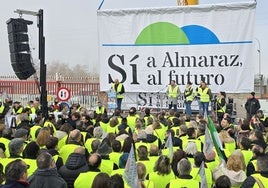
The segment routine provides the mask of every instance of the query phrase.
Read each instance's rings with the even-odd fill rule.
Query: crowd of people
[[[179,90],[174,82],[168,89],[170,101],[169,109],[156,112],[149,108],[145,108],[138,112],[134,106],[126,112],[116,108],[112,115],[108,115],[105,107],[100,100],[95,110],[88,110],[77,104],[70,106],[61,104],[57,101],[49,107],[49,114],[47,118],[42,117],[40,104],[38,99],[29,102],[28,106],[23,106],[18,102],[7,100],[1,104],[0,113],[1,117],[0,128],[0,187],[9,188],[20,188],[24,187],[35,188],[41,187],[84,188],[88,187],[97,188],[129,187],[128,182],[124,175],[131,147],[135,151],[138,182],[137,187],[161,188],[170,187],[200,187],[204,177],[199,175],[200,168],[204,165],[205,177],[208,187],[222,188],[235,187],[249,188],[258,186],[263,187],[268,184],[268,167],[267,142],[268,119],[263,114],[253,91],[245,106],[248,113],[247,117],[236,122],[226,111],[225,92],[220,92],[214,102],[217,113],[214,124],[223,147],[224,161],[219,155],[215,147],[209,150],[205,138],[208,127],[208,104],[212,99],[211,92],[203,81],[195,92],[191,85],[193,84],[189,82],[184,93],[186,106],[186,114],[177,111],[174,98],[178,97]],[[195,97],[200,103],[200,113],[193,116],[190,106]],[[120,94],[119,99],[122,100],[122,86],[113,86]],[[170,137],[172,142],[172,154],[167,143]],[[121,100],[118,105],[121,107]]]

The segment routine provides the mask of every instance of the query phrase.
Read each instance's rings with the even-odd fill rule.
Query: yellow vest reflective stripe
[[[209,102],[210,100],[210,98],[208,92],[209,88],[207,86],[203,91],[201,87],[198,88],[198,92],[200,95],[200,102]]]
[[[194,94],[193,89],[191,86],[188,91],[185,91],[185,95],[190,95],[186,97],[186,101],[193,101],[194,97]]]
[[[98,106],[95,111],[97,115],[98,114],[103,114],[105,110],[106,109],[102,106],[100,107]]]
[[[155,186],[155,188],[165,188],[166,186],[170,181],[171,180],[175,178],[175,177],[172,171],[169,174],[165,175],[159,175],[158,172],[153,172],[149,173],[149,180],[154,182]]]
[[[173,188],[181,187],[186,188],[198,188],[199,186],[199,182],[193,179],[174,179],[170,181],[170,186],[168,187]]]
[[[168,97],[177,98],[179,94],[178,91],[178,85],[177,85],[173,88],[170,84],[168,87]]]
[[[85,173],[80,173],[78,177],[76,179],[74,183],[74,188],[88,188],[92,187],[92,184],[94,179],[96,175],[100,173],[101,172],[83,172]]]
[[[5,106],[2,104],[0,108],[0,114],[2,114],[4,112]]]
[[[264,186],[265,188],[268,184],[268,178],[261,176],[261,174],[258,173],[250,175],[255,178],[253,179],[258,178],[260,181]],[[253,187],[254,188],[259,188],[258,184],[257,183],[256,181]]]
[[[118,93],[122,91],[123,84],[121,83],[119,83],[117,87],[116,93],[118,94],[116,95],[118,99],[119,98],[123,98],[124,96],[125,95],[121,94]],[[112,85],[112,89],[116,90],[115,89],[115,84],[113,83]]]
[[[224,106],[218,109],[217,108],[217,112],[221,112],[225,113],[226,109],[226,105],[224,105]],[[222,99],[217,99],[217,103],[220,104],[221,100]]]

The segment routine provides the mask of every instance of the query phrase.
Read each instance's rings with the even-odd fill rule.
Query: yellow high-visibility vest
[[[123,84],[121,83],[119,83],[117,87],[116,94],[117,92],[117,98],[123,98],[124,96],[125,95],[121,94],[118,93],[122,91]],[[112,89],[116,90],[115,89],[115,85],[113,82],[112,87]]]
[[[198,92],[200,95],[200,102],[209,102],[210,101],[210,97],[208,93],[209,88],[207,86],[203,91],[201,87],[198,88]]]
[[[168,87],[168,97],[175,98],[177,98],[179,94],[178,91],[178,85],[177,85],[173,88],[170,84]]]

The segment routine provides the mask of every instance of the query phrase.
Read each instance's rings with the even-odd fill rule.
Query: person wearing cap
[[[125,91],[123,83],[119,82],[118,78],[117,80],[116,78],[112,84],[111,89],[115,91],[116,92],[117,106],[118,109],[121,110],[122,99],[123,101]]]
[[[250,94],[251,94],[249,98],[248,98],[246,102],[245,107],[247,114],[247,119],[249,120],[251,119],[253,115],[255,115],[260,108],[261,107],[258,99],[255,98],[255,92],[251,92]]]
[[[168,96],[168,99],[169,109],[172,109],[172,107],[174,108],[174,112],[178,111],[177,110],[178,96],[180,95],[180,91],[179,87],[176,83],[175,80],[171,80],[166,92]]]
[[[199,96],[200,100],[199,113],[200,111],[201,115],[205,116],[209,115],[208,109],[209,105],[209,101],[210,102],[212,98],[212,94],[210,88],[209,88],[204,80],[201,80],[200,85],[197,89],[197,96]]]
[[[215,108],[214,110],[216,111],[219,124],[220,124],[223,118],[224,114],[226,111],[226,102],[225,97],[226,99],[226,93],[222,91],[220,92],[219,92],[214,102],[214,108]]]
[[[17,115],[22,113],[24,108],[23,107],[20,103],[19,101],[15,101],[13,104],[12,111],[13,115]]]
[[[187,115],[191,116],[192,113],[191,108],[191,104],[194,98],[194,94],[192,86],[192,83],[189,81],[188,81],[184,92],[185,104],[186,107],[185,112]]]

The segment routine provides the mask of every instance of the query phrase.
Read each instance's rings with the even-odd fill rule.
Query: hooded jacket
[[[213,172],[213,179],[215,180],[222,175],[224,175],[228,176],[231,182],[231,185],[237,187],[237,186],[241,186],[241,185],[245,180],[247,177],[244,171],[242,170],[241,170],[237,172],[232,170],[228,170],[227,168],[220,165],[221,166],[216,167],[214,171]]]
[[[66,164],[59,169],[59,173],[63,179],[67,182],[68,188],[73,188],[75,179],[78,177],[81,172],[86,172],[89,170],[85,155],[77,153],[72,153],[68,158]]]

